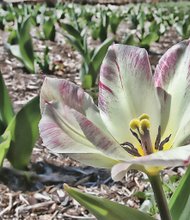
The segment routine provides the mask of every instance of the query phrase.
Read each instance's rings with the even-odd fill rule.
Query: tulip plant
[[[183,166],[189,165],[190,161],[190,147],[189,143],[190,133],[190,58],[190,41],[186,40],[170,48],[161,58],[155,70],[154,77],[152,73],[146,49],[136,47],[117,44],[110,46],[100,69],[99,90],[98,107],[93,100],[84,90],[73,83],[62,79],[50,78],[45,78],[41,91],[40,99],[40,104],[42,116],[39,126],[40,132],[44,145],[54,152],[67,154],[72,158],[89,165],[111,169],[112,178],[117,181],[121,180],[129,169],[137,169],[147,174],[154,192],[161,218],[163,220],[179,219],[170,213],[165,195],[162,186],[160,176],[160,171],[168,167]],[[66,186],[67,191],[90,210],[99,219],[154,219],[136,210],[133,218],[130,217],[132,210],[127,207],[125,215],[120,216],[124,207],[118,207],[117,217],[109,217],[109,210],[115,210],[116,204],[105,201],[101,204],[101,200],[90,197],[83,194]],[[183,220],[187,218],[180,218]]]

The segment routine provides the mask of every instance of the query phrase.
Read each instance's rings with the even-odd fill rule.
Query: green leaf
[[[61,23],[61,27],[69,34],[73,36],[73,37],[77,39],[78,38],[80,38],[80,34],[81,35],[79,31],[75,28],[73,28],[75,27],[69,24],[63,23]]]
[[[11,131],[11,145],[8,152],[7,157],[8,159],[15,168],[20,169],[24,169],[27,165],[30,159],[30,156],[35,143],[39,135],[38,126],[39,121],[40,119],[39,98],[40,97],[36,97],[33,99],[24,106],[15,116],[12,120],[7,129],[7,131]]]
[[[139,43],[137,43],[133,34],[128,34],[130,35],[125,36],[122,43],[128,45],[133,45],[135,46]]]
[[[4,82],[2,74],[0,72],[0,119],[2,122],[3,127],[4,125],[4,130],[7,127],[11,120],[14,116],[14,113],[12,104],[9,96],[8,91]]]
[[[2,166],[4,158],[5,158],[7,151],[10,145],[11,139],[11,135],[9,131],[5,132],[1,137],[0,135],[0,167]]]
[[[8,43],[12,45],[18,44],[18,40],[17,31],[16,30],[12,30],[9,35],[7,42]]]
[[[43,23],[43,31],[45,39],[48,40],[54,41],[55,39],[55,35],[56,31],[55,29],[54,20],[50,18],[48,20]]]
[[[77,50],[78,50],[79,53],[83,56],[85,56],[84,51],[84,50],[83,46],[79,40],[73,37],[68,35],[64,35],[71,45]]]
[[[145,47],[149,47],[151,44],[159,39],[159,36],[156,32],[152,32],[154,33],[151,33],[145,36],[145,37],[141,42],[141,46]]]
[[[30,29],[31,21],[30,23],[30,18],[29,16],[26,20],[25,19],[21,25],[19,33],[19,45],[20,53],[22,57],[22,62],[23,62],[25,66],[30,72],[35,73],[34,60],[35,60],[34,55],[32,40],[30,33]]]
[[[171,198],[169,202],[169,206],[172,217],[173,220],[189,220],[190,212],[190,185],[189,187],[190,181],[190,168],[189,166],[186,172],[180,181],[178,186]]]
[[[116,12],[112,12],[109,18],[110,27],[113,34],[116,34],[116,32],[121,21],[122,21],[123,17],[123,16],[118,13],[117,15]]]
[[[155,220],[155,219],[144,213],[132,208],[119,204],[115,202],[112,202],[106,199],[100,198],[87,194],[81,192],[66,185],[64,186],[65,190],[75,199],[81,204],[87,208],[92,214],[96,216],[98,220]]]
[[[109,18],[107,14],[105,14],[107,13],[103,11],[102,13],[101,11],[100,25],[99,38],[102,43],[107,37],[108,33]]]
[[[84,75],[82,83],[82,88],[87,89],[93,88],[92,87],[92,75],[88,74],[87,74],[85,75]]]
[[[20,52],[20,50],[19,45],[13,45],[7,44],[5,45],[7,49],[11,52],[11,54],[21,61],[22,62],[23,61],[22,56]]]
[[[93,55],[91,59],[92,65],[93,63],[94,70],[98,72],[101,64],[107,52],[109,46],[113,43],[113,39],[111,38],[112,39],[107,39],[95,50]]]

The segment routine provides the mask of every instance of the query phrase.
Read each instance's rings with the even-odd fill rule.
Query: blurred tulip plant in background
[[[117,181],[121,180],[129,169],[136,169],[147,174],[153,190],[159,211],[162,220],[187,220],[189,211],[188,207],[190,190],[188,186],[188,182],[190,177],[188,169],[170,200],[169,205],[164,193],[160,176],[160,171],[168,167],[188,166],[190,161],[190,113],[190,41],[186,40],[170,48],[161,58],[153,75],[146,50],[138,47],[115,44],[109,47],[107,54],[103,61],[100,71],[98,106],[94,103],[92,98],[81,88],[66,80],[46,77],[41,90],[40,105],[42,116],[39,126],[40,132],[44,145],[54,152],[67,154],[72,158],[89,165],[111,169],[112,178]],[[85,194],[66,186],[65,188],[68,193],[89,209],[98,219],[121,220],[134,219],[156,219],[142,212],[110,201]]]

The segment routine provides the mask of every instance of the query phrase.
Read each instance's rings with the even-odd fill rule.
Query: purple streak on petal
[[[141,48],[129,46],[124,50],[123,51],[123,58],[124,60],[121,62],[128,62],[126,63],[130,66],[127,68],[131,69],[131,74],[136,74],[136,75],[142,72],[148,81],[151,79],[152,81],[152,74],[150,64],[148,57],[148,54],[146,50]]]
[[[113,92],[110,88],[100,81],[99,82],[99,89],[101,90],[105,90],[113,95]]]
[[[189,155],[188,159],[183,161],[184,165],[185,166],[189,166],[190,164],[190,157]]]
[[[174,46],[167,51],[161,58],[156,68],[154,78],[156,88],[157,87],[163,87],[165,83],[166,84],[167,84],[173,74],[175,74],[175,70],[177,62],[179,61],[181,56],[186,48],[188,41],[184,41]]]
[[[64,100],[64,103],[69,106],[73,107],[80,111],[81,109],[81,105],[83,105],[84,97],[85,95],[84,90],[73,83],[68,82],[70,81],[62,80],[61,85],[60,83],[59,89],[60,93]]]
[[[110,88],[100,81],[99,82],[99,93],[98,100],[98,104],[100,108],[103,112],[107,112],[107,103],[105,95],[106,95],[105,92],[105,90],[107,94],[108,92],[108,95],[112,95],[113,96],[114,94],[112,90]]]
[[[109,66],[105,64],[102,64],[101,69],[101,73],[104,78],[109,81],[114,81],[114,80],[116,77],[115,72],[112,66]]]
[[[107,112],[107,102],[105,96],[105,90],[107,94],[108,92],[108,94],[113,96],[114,94],[112,90],[110,88],[100,81],[99,82],[99,96],[98,103],[99,107],[102,111]]]
[[[118,72],[121,85],[122,89],[124,89],[123,81],[122,76],[119,65],[117,61],[118,60],[115,60],[115,64],[117,68],[117,72]]]
[[[101,130],[97,127],[90,121],[81,114],[78,112],[74,111],[73,113],[75,116],[75,117],[79,124],[87,139],[100,150],[109,155],[113,154],[115,152],[119,151],[118,147],[120,147],[120,146],[115,140],[114,141],[110,135],[110,137],[108,136]]]

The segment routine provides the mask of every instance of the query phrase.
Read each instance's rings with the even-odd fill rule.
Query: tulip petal
[[[83,89],[71,82],[63,79],[61,79],[46,77],[42,86],[41,91],[40,98],[40,102],[41,112],[43,112],[44,107],[47,102],[51,103],[52,102],[62,103],[62,105],[66,105],[75,110],[78,111],[83,114],[99,127],[106,130],[105,125],[104,125],[100,116],[99,111],[97,107],[94,103],[92,97],[83,90]]]
[[[42,138],[44,145],[48,148],[55,152],[60,153],[97,153],[97,151],[93,145],[88,141],[82,131],[78,125],[70,112],[70,111],[69,107],[61,108],[61,114],[58,109],[55,108],[53,104],[45,104],[43,114],[39,124],[40,135]]]
[[[172,148],[169,150],[163,151],[159,151],[155,153],[148,155],[140,157],[127,161],[125,162],[139,165],[150,166],[158,166],[167,167],[184,166],[189,164],[190,160],[190,145],[185,145],[187,146],[183,146],[176,148]]]
[[[145,170],[143,166],[139,165],[129,164],[125,162],[121,162],[123,163],[118,163],[112,167],[111,172],[112,179],[115,181],[119,181],[123,179],[123,177],[125,177],[128,170],[133,169],[139,170],[140,171],[144,171],[145,173]]]
[[[77,110],[84,114],[84,113],[91,105],[95,105],[92,99],[88,94],[84,92],[84,90],[73,83],[68,81],[64,79],[61,79],[46,77],[43,83],[41,90],[40,99],[40,105],[42,113],[44,105],[48,102],[55,101],[61,102],[68,106]]]
[[[107,157],[106,155],[93,153],[94,154],[89,153],[81,154],[77,154],[71,153],[73,154],[68,154],[68,156],[86,165],[87,165],[95,167],[111,169],[111,167],[112,167],[120,161],[115,160],[112,158]]]
[[[155,71],[155,75],[154,79],[156,87],[160,87],[166,91],[167,93],[171,95],[170,118],[169,116],[167,127],[165,131],[165,135],[163,136],[167,136],[172,132],[172,138],[174,143],[173,146],[175,147],[184,142],[183,140],[187,139],[190,133],[190,126],[186,125],[190,123],[190,113],[189,115],[190,107],[190,40],[185,41],[181,42],[172,47],[163,55],[158,64]]]
[[[128,170],[130,170],[131,166],[131,164],[123,163],[119,163],[117,164],[116,165],[112,167],[111,172],[111,176],[114,181],[119,181],[123,179],[123,176],[124,178]]]
[[[130,156],[118,143],[112,136],[100,129],[83,115],[80,113],[74,110],[72,110],[74,116],[79,124],[79,125],[87,139],[99,150],[106,155],[111,157],[117,160],[123,160],[129,158],[130,158]]]
[[[161,131],[162,136],[166,128],[168,121],[170,112],[171,104],[171,95],[169,94],[163,89],[159,87],[157,89],[158,96],[160,101],[161,109],[161,124],[160,122],[161,130]]]
[[[122,143],[126,141],[131,141],[131,137],[129,130],[129,122],[134,118],[138,117],[142,114],[145,113],[149,115],[153,124],[152,128],[153,138],[155,138],[160,121],[160,105],[156,90],[153,84],[152,75],[147,53],[145,49],[130,46],[118,45],[116,44],[109,47],[108,52],[104,60],[100,71],[99,92],[99,105],[101,116],[108,129],[113,136],[116,137],[118,142]]]
[[[105,132],[100,129],[83,115],[75,110],[70,108],[67,106],[63,106],[62,103],[47,103],[44,109],[43,115],[39,125],[40,131],[41,136],[45,145],[49,148],[57,152],[66,153],[97,153],[101,154],[104,153],[111,157],[115,159],[125,159],[129,158],[129,154],[115,141],[111,135],[109,136],[107,132]]]
[[[171,148],[173,149],[165,151],[161,151],[145,156],[144,156],[126,161],[121,163],[116,164],[112,169],[111,173],[114,180],[117,181],[121,180],[126,174],[126,172],[130,169],[135,169],[140,170],[147,173],[156,169],[157,171],[162,169],[165,167],[187,166],[190,164],[190,145],[180,147],[176,148]]]

